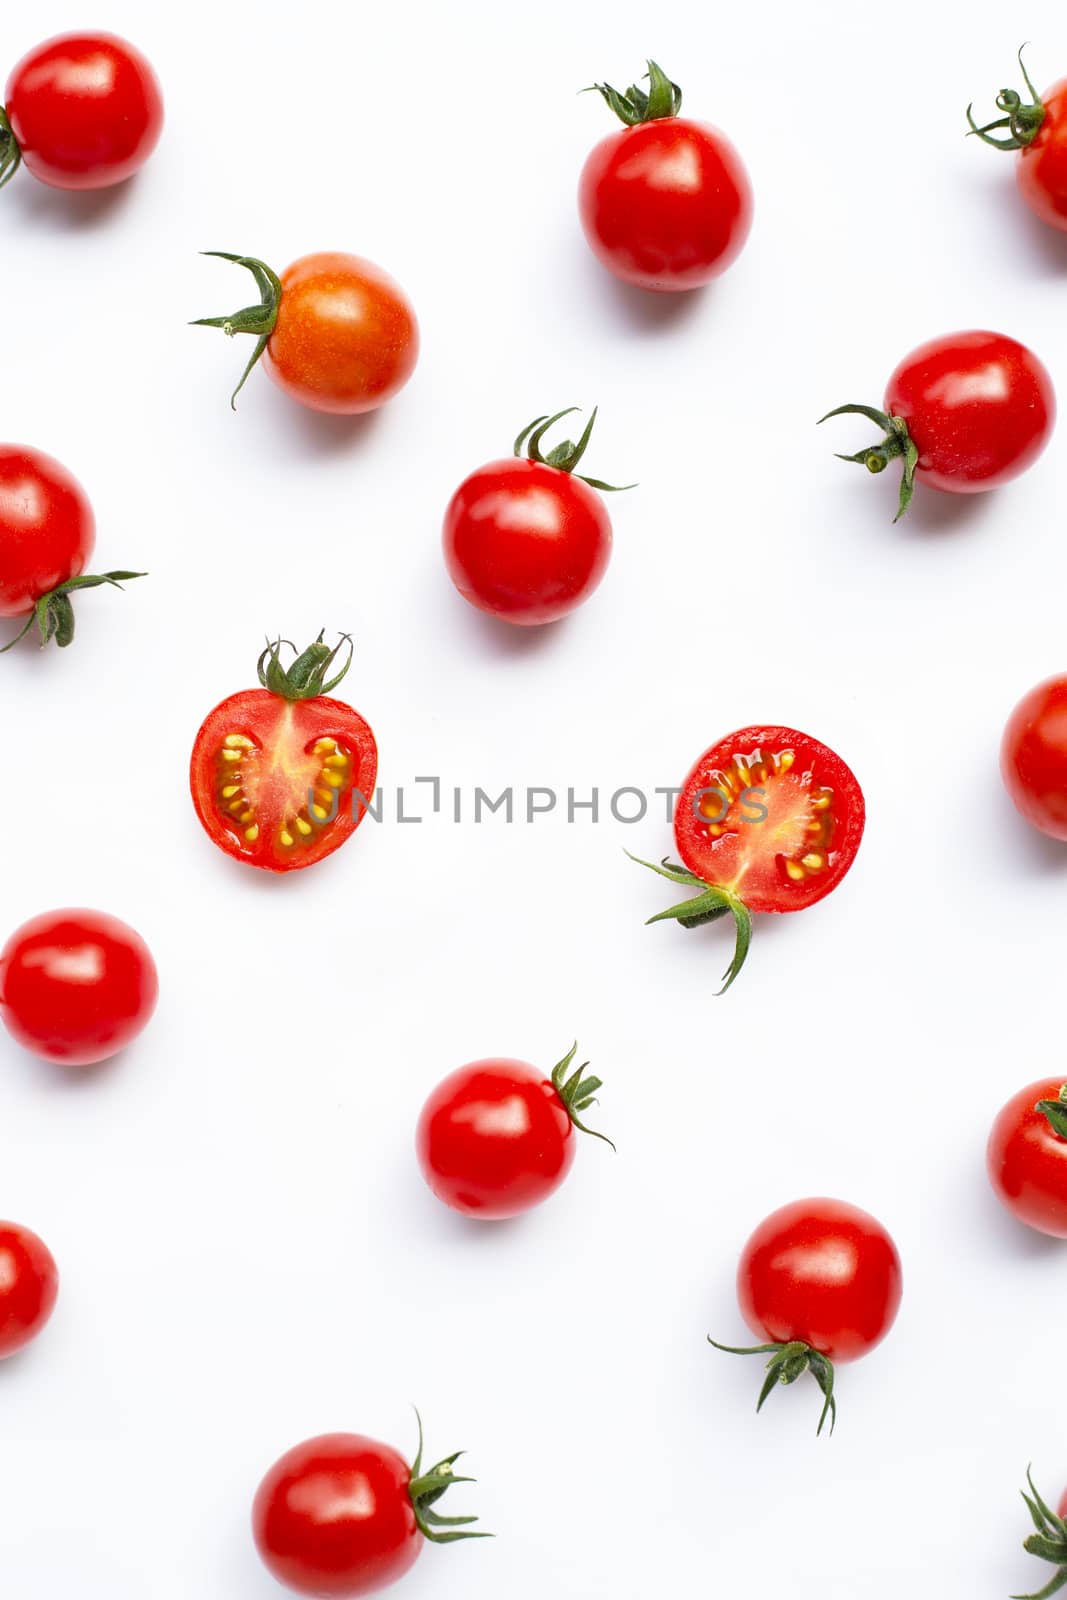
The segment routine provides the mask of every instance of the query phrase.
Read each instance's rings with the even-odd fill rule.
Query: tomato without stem
[[[73,1066],[91,1065],[109,1058],[132,1043],[153,1015],[158,997],[158,977],[152,956],[138,933],[117,918],[91,910],[75,909],[45,913],[19,927],[0,952],[0,1017],[15,1041],[42,1057]]]
[[[1067,1238],[1067,1086],[1062,1078],[1041,1080],[1022,1089],[1004,1106],[994,1122],[987,1148],[987,1167],[991,1184],[1004,1206],[1029,1227],[1058,1238]]]
[[[1000,757],[1001,773],[1009,795],[1020,814],[1037,829],[1053,838],[1067,841],[1067,677],[1053,677],[1035,687],[1018,704],[1008,721],[1002,740]]]
[[[48,40],[27,54],[14,68],[7,82],[4,111],[0,113],[0,186],[11,177],[21,161],[34,176],[49,185],[68,190],[95,190],[123,182],[140,169],[157,145],[163,125],[163,103],[158,81],[147,59],[130,43],[109,33],[71,33]]]
[[[649,62],[648,93],[633,85],[624,95],[607,84],[594,86],[627,126],[598,143],[584,165],[579,188],[579,211],[585,235],[598,260],[619,279],[644,289],[663,292],[694,289],[714,279],[736,259],[749,235],[753,210],[751,186],[740,156],[725,135],[714,127],[680,117],[681,92],[654,62]]]
[[[7,1358],[36,1338],[51,1317],[57,1300],[59,1283],[56,1263],[44,1242],[28,1228],[9,1222],[0,1222],[0,1359]]]
[[[1001,89],[996,102],[1001,116],[982,127],[976,123],[970,106],[966,112],[971,131],[987,144],[1004,151],[1017,152],[1016,176],[1019,189],[1028,206],[1043,221],[1061,230],[1067,230],[1067,79],[1060,80],[1043,96],[1038,95],[1024,65],[1020,49],[1018,61],[1030,100],[1026,101],[1018,91],[1008,88]]]

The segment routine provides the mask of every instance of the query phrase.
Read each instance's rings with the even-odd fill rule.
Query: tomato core
[[[300,851],[313,841],[318,828],[337,817],[341,793],[351,782],[353,754],[333,737],[320,737],[306,750],[294,736],[291,707],[283,708],[273,745],[268,749],[243,732],[226,733],[215,753],[215,800],[220,819],[227,828],[250,844],[258,843],[263,828],[272,830],[275,843],[283,853]]]

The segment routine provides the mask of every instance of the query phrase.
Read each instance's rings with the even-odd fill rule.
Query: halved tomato
[[[193,803],[202,826],[218,847],[243,862],[276,873],[310,866],[339,848],[360,824],[373,798],[377,772],[377,747],[370,725],[347,704],[328,697],[352,664],[351,642],[346,635],[332,651],[320,637],[285,670],[279,660],[284,640],[272,642],[259,658],[258,671],[262,688],[232,694],[209,714],[197,735],[191,759],[190,780]],[[348,661],[331,679],[329,673],[344,642],[349,644]]]

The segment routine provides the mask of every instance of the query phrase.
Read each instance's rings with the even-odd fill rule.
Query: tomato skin
[[[15,1041],[41,1057],[73,1066],[86,1066],[108,1059],[130,1044],[149,1022],[158,1000],[158,978],[153,957],[139,934],[117,918],[87,909],[67,909],[42,914],[25,923],[13,933],[0,953],[0,1017]]]
[[[889,415],[903,418],[919,454],[917,477],[939,489],[960,495],[987,491],[1007,483],[1031,466],[1049,442],[1056,416],[1056,401],[1050,375],[1035,355],[1015,339],[985,330],[970,330],[937,338],[918,347],[903,359],[889,379],[883,407]]]
[[[35,1339],[51,1317],[58,1297],[59,1277],[55,1261],[44,1242],[28,1228],[11,1222],[0,1222],[0,1359],[6,1359]]]
[[[1045,117],[1033,141],[1019,150],[1016,171],[1018,187],[1025,201],[1041,220],[1061,230],[1067,230],[1067,79],[1061,79],[1041,98],[1045,109]]]
[[[460,594],[473,606],[504,621],[521,626],[535,626],[559,620],[588,599],[604,577],[612,553],[612,527],[601,495],[574,475],[533,460],[508,458],[492,462],[467,477],[454,494],[444,517],[443,544],[448,573]]]
[[[338,1433],[311,1438],[285,1453],[266,1474],[255,1496],[252,1515],[254,1539],[263,1562],[275,1578],[299,1594],[320,1597],[350,1597],[372,1593],[397,1581],[413,1566],[424,1544],[409,1494],[411,1470],[397,1451],[366,1436]]]
[[[751,228],[753,206],[751,186],[741,158],[726,136],[712,126],[672,116],[646,122],[611,133],[594,148],[583,167],[579,188],[579,211],[585,235],[598,260],[619,279],[644,289],[663,292],[687,290],[702,286],[723,272],[739,255]]]
[[[849,1203],[817,1197],[784,1206],[762,1221],[745,1246],[738,1267],[737,1290],[741,1312],[756,1337],[778,1344],[800,1340],[836,1363],[857,1360],[875,1347],[889,1331],[897,1315],[902,1295],[901,1261],[891,1237],[875,1218]]]
[[[93,190],[121,183],[137,172],[155,149],[162,131],[163,107],[159,84],[151,65],[133,45],[109,33],[71,33],[50,39],[27,54],[11,72],[5,93],[6,109],[26,167],[38,180],[65,190]]]
[[[1060,1077],[1036,1082],[1016,1093],[1001,1110],[993,1124],[987,1148],[987,1168],[991,1184],[1003,1205],[1020,1221],[1038,1231],[1054,1237],[1067,1239],[1067,1141],[1059,1136],[1045,1116],[1034,1109],[1039,1100],[1057,1101],[1064,1078]]]
[[[485,1058],[460,1067],[441,1082],[426,1101],[417,1126],[416,1150],[425,1181],[440,1201],[463,1214],[485,1220],[500,1220],[514,1217],[545,1201],[563,1182],[573,1166],[576,1150],[575,1127],[553,1084],[532,1064],[508,1058]]]
[[[1019,813],[1033,826],[1052,838],[1067,842],[1067,677],[1053,677],[1039,684],[1022,699],[1011,714],[1002,737],[1000,758],[1001,772],[1008,794]]]
[[[23,617],[32,611],[36,601],[72,576],[82,575],[95,545],[95,521],[89,501],[78,482],[58,461],[40,451],[22,445],[0,444],[0,618]]]
[[[375,410],[395,395],[413,374],[419,351],[419,332],[414,310],[400,286],[383,270],[361,257],[338,252],[320,252],[298,259],[281,275],[282,291],[275,327],[263,356],[263,365],[276,384],[299,403],[320,412],[353,415]]]

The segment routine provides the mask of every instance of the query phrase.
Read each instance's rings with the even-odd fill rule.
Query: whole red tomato
[[[109,584],[115,586],[144,574],[120,572],[84,577],[84,569],[95,545],[95,523],[91,507],[80,485],[58,461],[26,446],[0,444],[0,618],[27,617],[24,627],[0,652],[10,649],[36,624],[43,645],[54,639],[61,648],[72,643],[76,624],[70,596],[80,589]]]
[[[1034,1594],[1017,1600],[1047,1600],[1067,1585],[1067,1490],[1063,1494],[1056,1512],[1043,1500],[1033,1481],[1032,1470],[1027,1470],[1027,1489],[1022,1492],[1035,1531],[1024,1540],[1024,1550],[1055,1566],[1058,1570],[1047,1584]]]
[[[1018,704],[1009,719],[1002,739],[1000,757],[1001,773],[1009,795],[1020,814],[1041,832],[1060,840],[1067,840],[1067,677],[1053,677],[1036,686]]]
[[[6,106],[0,112],[0,186],[11,178],[21,161],[34,176],[52,186],[69,190],[92,190],[119,184],[138,171],[155,149],[163,126],[163,106],[159,83],[148,61],[132,44],[110,33],[69,33],[48,40],[24,56],[9,76],[5,94]]]
[[[734,957],[724,977],[723,993],[741,970],[751,942],[752,913],[784,913],[802,910],[818,902],[838,886],[854,861],[865,827],[865,805],[859,783],[845,762],[826,745],[792,728],[756,726],[740,730],[716,742],[699,757],[681,787],[674,815],[674,836],[682,863],[638,861],[669,880],[697,890],[694,896],[648,919],[650,923],[672,919],[690,929],[731,914],[736,936]]]
[[[579,186],[579,213],[588,242],[602,264],[623,281],[653,291],[684,291],[709,283],[735,260],[749,236],[753,208],[751,187],[739,154],[723,133],[711,126],[679,117],[682,94],[656,63],[649,61],[648,93],[633,85],[624,95],[605,83],[593,86],[626,126],[597,144],[584,165]]]
[[[387,273],[365,258],[339,252],[320,252],[297,259],[280,277],[259,259],[222,252],[205,253],[244,266],[251,272],[262,298],[260,303],[227,316],[199,319],[194,325],[220,328],[229,336],[244,332],[256,336],[257,344],[231,399],[232,404],[260,357],[269,376],[286,393],[309,409],[327,413],[354,415],[376,410],[404,386],[414,371],[419,351],[419,331],[414,311],[402,289]]]
[[[977,125],[969,105],[967,115],[971,131],[987,144],[1004,151],[1017,152],[1016,175],[1018,186],[1025,201],[1041,220],[1061,230],[1067,230],[1067,79],[1060,80],[1043,96],[1038,95],[1025,67],[1021,49],[1017,58],[1030,99],[1027,103],[1015,89],[1003,88],[995,101],[1002,116],[983,126]]]
[[[825,1398],[818,1431],[829,1417],[835,1421],[834,1364],[853,1361],[867,1354],[885,1337],[896,1318],[902,1295],[901,1261],[891,1237],[875,1218],[849,1203],[817,1197],[793,1203],[774,1212],[759,1225],[742,1251],[736,1279],[740,1310],[753,1333],[769,1342],[750,1348],[729,1347],[710,1341],[716,1348],[735,1354],[770,1354],[758,1410],[778,1383],[790,1384],[810,1369]]]
[[[373,802],[377,770],[377,747],[370,725],[350,706],[329,696],[348,671],[352,658],[351,640],[345,635],[332,650],[320,637],[286,669],[281,662],[282,639],[266,647],[258,661],[259,688],[230,695],[210,712],[196,736],[190,763],[190,790],[198,818],[211,840],[224,852],[249,865],[276,873],[302,869],[327,857],[352,835]],[[350,646],[347,661],[331,678],[330,673],[344,642]]]
[[[44,913],[19,927],[0,952],[0,1018],[17,1042],[40,1056],[76,1067],[106,1060],[133,1042],[153,1015],[158,997],[158,977],[153,959],[141,936],[119,919],[92,910],[72,909]]]
[[[254,1538],[262,1560],[275,1578],[298,1593],[318,1597],[354,1597],[374,1592],[401,1579],[421,1553],[425,1539],[439,1544],[483,1536],[468,1529],[475,1517],[445,1518],[434,1508],[452,1483],[472,1481],[455,1475],[454,1464],[460,1452],[423,1471],[421,1422],[418,1454],[411,1468],[395,1450],[363,1435],[336,1433],[310,1439],[285,1453],[267,1473],[256,1494],[252,1514]]]
[[[447,1205],[469,1216],[490,1220],[514,1217],[545,1201],[562,1183],[573,1165],[576,1147],[575,1130],[590,1134],[579,1118],[594,1102],[602,1080],[584,1075],[588,1062],[571,1072],[577,1048],[576,1044],[547,1077],[534,1065],[508,1058],[486,1058],[459,1068],[442,1081],[427,1100],[417,1125],[416,1150],[427,1185]]]
[[[444,519],[443,542],[447,571],[460,594],[474,607],[511,624],[534,626],[556,621],[587,600],[601,582],[612,551],[612,526],[598,491],[611,491],[614,486],[574,473],[589,443],[597,413],[595,408],[577,444],[567,440],[544,457],[540,447],[546,432],[572,409],[537,418],[516,439],[513,457],[492,462],[470,475],[454,493]]]
[[[1061,1077],[1039,1081],[1018,1092],[1003,1108],[993,1124],[987,1150],[987,1170],[998,1199],[1022,1222],[1040,1232],[1059,1238],[1067,1238],[1067,1085]]]
[[[895,458],[904,464],[896,519],[905,513],[912,500],[916,478],[952,494],[970,494],[998,488],[1028,469],[1047,446],[1055,423],[1056,401],[1050,376],[1038,358],[1018,341],[994,332],[971,330],[940,337],[918,347],[899,364],[887,384],[883,410],[852,404],[838,407],[821,419],[854,412],[865,416],[886,432],[882,443],[841,459],[864,464],[871,473],[880,473]]]
[[[0,1359],[7,1358],[26,1345],[40,1333],[51,1316],[57,1300],[59,1279],[56,1264],[48,1248],[38,1236],[27,1228],[10,1222],[0,1222]]]

